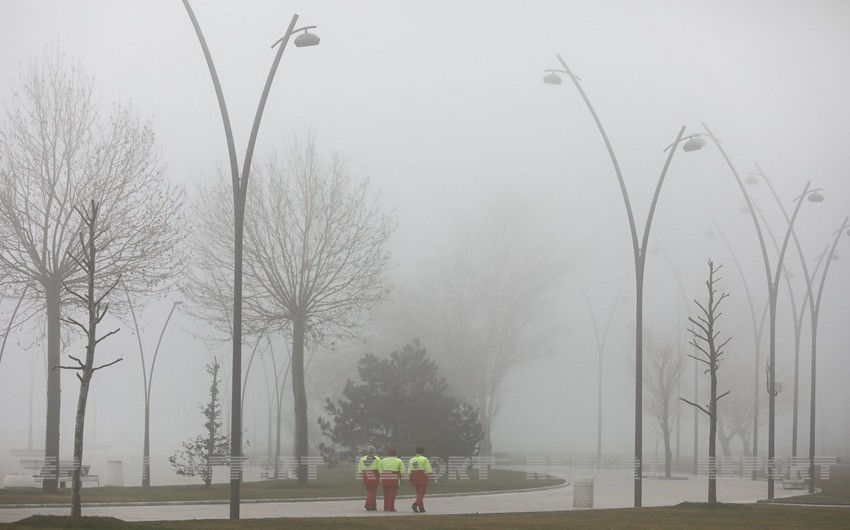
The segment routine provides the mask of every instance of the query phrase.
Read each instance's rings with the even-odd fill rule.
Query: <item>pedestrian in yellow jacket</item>
[[[358,473],[360,474],[367,493],[365,504],[366,511],[376,511],[377,507],[376,496],[380,478],[381,467],[381,459],[376,453],[375,446],[368,446],[366,454],[359,459],[358,468]]]
[[[416,491],[416,498],[412,506],[414,512],[424,513],[426,511],[424,505],[424,497],[426,492],[429,479],[437,483],[437,478],[432,476],[432,468],[429,459],[424,456],[425,450],[421,447],[416,447],[416,455],[409,460],[408,470],[410,475],[410,481]]]
[[[381,459],[382,470],[381,473],[381,482],[383,493],[383,511],[396,512],[395,501],[402,475],[405,473],[404,461],[397,457],[397,450],[393,448],[387,448],[387,456]]]

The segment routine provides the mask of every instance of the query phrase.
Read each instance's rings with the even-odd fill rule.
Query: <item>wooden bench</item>
[[[33,475],[35,479],[36,483],[41,483],[46,479],[58,478],[60,488],[65,488],[67,483],[73,481],[73,473],[76,465],[71,461],[60,461],[57,475],[55,467],[51,465],[41,465],[38,473]],[[81,467],[81,483],[94,482],[99,488],[99,475],[89,475],[90,465],[83,464]]]

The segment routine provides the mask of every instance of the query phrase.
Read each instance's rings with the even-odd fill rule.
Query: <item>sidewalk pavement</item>
[[[545,489],[471,495],[439,496],[439,485],[429,487],[425,503],[428,512],[417,517],[439,514],[509,513],[514,512],[562,511],[573,509],[573,487],[571,482],[563,486]],[[311,517],[396,517],[402,515],[413,515],[410,496],[397,498],[396,505],[398,512],[365,512],[362,499],[258,502],[254,501],[242,502],[240,510],[241,518]],[[113,517],[127,521],[179,520],[196,519],[229,519],[229,504],[225,502],[220,504],[195,504],[92,506],[83,505],[83,515]],[[675,479],[644,478],[642,482],[642,506],[673,506],[683,502],[706,502],[708,481],[704,476],[681,476]],[[594,481],[593,508],[625,508],[634,506],[634,481],[628,477],[596,471]],[[767,497],[767,481],[720,477],[716,480],[718,501],[726,503],[753,503]],[[14,522],[35,514],[52,515],[69,515],[70,507],[0,507],[0,523]],[[777,480],[775,498],[800,495],[801,490],[783,490]],[[572,481],[573,477],[585,476],[566,469],[552,474]]]

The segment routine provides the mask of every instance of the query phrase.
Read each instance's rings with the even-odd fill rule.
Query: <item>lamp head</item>
[[[755,185],[759,183],[758,179],[755,174],[751,173],[750,173],[744,181],[746,184],[751,185]]]
[[[318,45],[320,42],[320,38],[315,34],[311,33],[307,30],[304,30],[304,33],[300,34],[295,38],[294,43],[296,47],[305,47]]]
[[[562,84],[562,79],[553,71],[548,71],[549,73],[543,77],[543,82],[547,84],[558,85]]]
[[[823,202],[824,198],[824,196],[817,191],[814,191],[808,195],[808,200],[811,202],[818,203]]]
[[[687,152],[697,151],[706,145],[706,141],[699,136],[692,136],[683,146],[683,150]]]

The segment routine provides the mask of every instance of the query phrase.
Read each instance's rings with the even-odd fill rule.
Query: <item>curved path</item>
[[[432,514],[455,514],[560,511],[573,509],[573,486],[568,484],[560,487],[523,491],[469,495],[439,496],[439,486],[431,486],[426,501],[428,512],[420,517]],[[409,495],[396,499],[397,513],[365,512],[362,499],[267,502],[242,502],[241,518],[308,517],[343,517],[350,516],[389,517],[412,514]],[[107,516],[129,521],[204,519],[227,519],[229,515],[229,504],[179,504],[159,505],[83,506],[83,514],[89,516]],[[690,476],[678,479],[644,478],[643,483],[643,506],[658,506],[673,505],[688,501],[705,502],[707,495],[707,478]],[[633,506],[633,480],[620,474],[596,471],[594,481],[594,508],[625,508]],[[736,478],[717,478],[718,501],[728,503],[753,503],[766,497],[767,486],[765,481],[755,481]],[[0,522],[14,522],[34,514],[67,515],[70,509],[66,507],[0,507]],[[568,468],[550,469],[548,473],[570,480],[588,474],[576,473]],[[800,495],[800,490],[783,490],[779,487],[776,492],[776,497]]]

